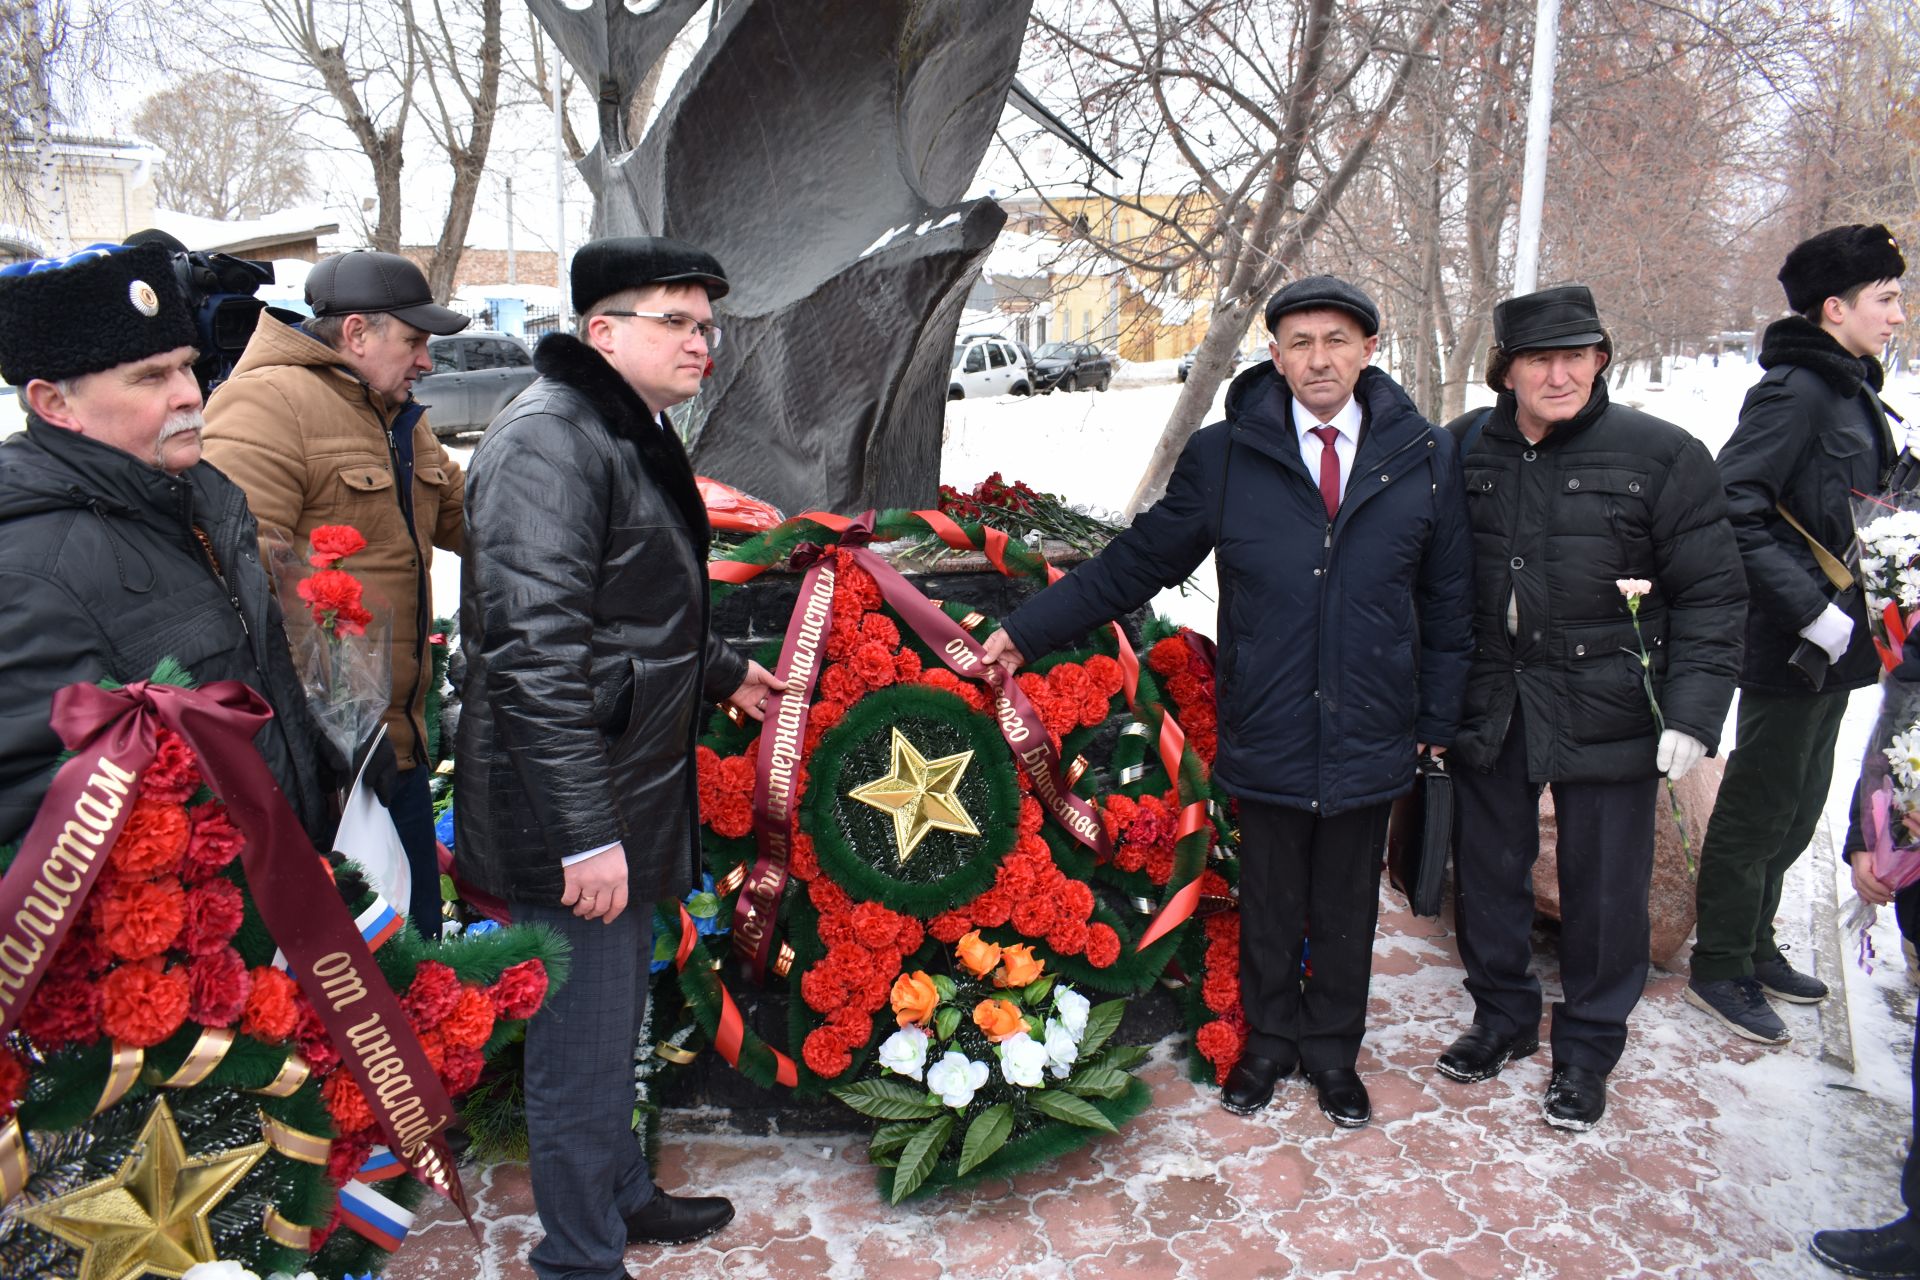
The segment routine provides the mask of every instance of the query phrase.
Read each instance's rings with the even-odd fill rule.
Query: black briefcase
[[[1413,914],[1423,916],[1440,915],[1443,887],[1453,843],[1454,800],[1453,781],[1442,758],[1422,754],[1417,764],[1414,786],[1408,794],[1393,802],[1387,839],[1387,867],[1390,883],[1407,898]]]

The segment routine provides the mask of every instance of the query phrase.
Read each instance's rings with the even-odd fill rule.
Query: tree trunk
[[[501,29],[502,0],[482,0],[483,31],[478,90],[467,96],[471,119],[466,145],[460,145],[454,121],[446,119],[447,147],[454,174],[446,220],[427,269],[428,284],[436,300],[444,304],[452,293],[480,183],[484,175],[498,107],[503,48]],[[456,68],[450,68],[450,76],[464,88],[464,81]]]

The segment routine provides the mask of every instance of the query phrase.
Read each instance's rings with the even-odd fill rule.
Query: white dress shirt
[[[1339,463],[1340,492],[1343,499],[1355,457],[1358,436],[1363,420],[1357,401],[1350,397],[1328,422],[1322,423],[1296,399],[1291,402],[1292,416],[1303,460],[1310,476],[1318,483],[1323,446],[1321,439],[1312,433],[1314,428],[1325,425],[1334,426],[1338,432],[1333,446]]]

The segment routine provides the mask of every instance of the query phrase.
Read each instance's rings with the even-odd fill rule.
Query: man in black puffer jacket
[[[1883,377],[1876,356],[1902,319],[1898,301],[1905,262],[1884,226],[1851,225],[1829,229],[1795,247],[1779,276],[1795,315],[1768,326],[1759,359],[1768,372],[1746,397],[1737,428],[1717,459],[1753,602],[1747,625],[1736,740],[1702,849],[1697,884],[1698,933],[1685,998],[1746,1039],[1776,1045],[1791,1038],[1766,994],[1795,1003],[1816,1003],[1828,995],[1825,984],[1786,963],[1772,926],[1786,872],[1810,842],[1830,788],[1834,749],[1850,692],[1874,682],[1879,666],[1860,592],[1837,593],[1808,540],[1843,558],[1853,540],[1853,503],[1884,488],[1898,454],[1877,390]],[[1803,640],[1817,646],[1831,663],[1817,688],[1788,663]]]
[[[662,237],[591,241],[570,264],[579,335],[548,336],[535,353],[541,376],[491,426],[471,461],[466,489],[461,628],[465,673],[457,753],[456,866],[467,882],[509,901],[516,921],[548,925],[571,944],[571,976],[528,1024],[524,1082],[534,1200],[546,1235],[527,1259],[540,1280],[620,1280],[627,1243],[681,1244],[721,1229],[734,1211],[723,1197],[677,1197],[655,1188],[642,1145],[632,1131],[632,1056],[648,993],[653,903],[683,896],[698,879],[699,844],[694,753],[703,707],[725,698],[757,720],[776,681],[709,631],[707,562],[710,528],[688,459],[663,412],[698,392],[717,333],[710,305],[729,287],[717,261],[699,249]]]
[[[1467,1083],[1491,1079],[1511,1060],[1537,1051],[1542,989],[1530,970],[1540,787],[1552,784],[1557,818],[1563,998],[1552,1021],[1553,1068],[1543,1115],[1556,1128],[1589,1130],[1605,1111],[1605,1078],[1619,1059],[1649,965],[1649,900],[1658,778],[1678,778],[1715,747],[1734,690],[1746,593],[1716,471],[1705,447],[1677,426],[1609,401],[1603,376],[1612,351],[1588,289],[1574,284],[1499,303],[1486,381],[1500,393],[1495,407],[1458,421],[1475,547],[1475,654],[1454,758],[1458,792],[1457,927],[1475,1020],[1437,1063],[1442,1073]],[[1643,683],[1643,652],[1658,710]]]
[[[200,393],[193,373],[195,326],[164,247],[95,247],[57,263],[17,264],[0,277],[0,376],[18,388],[29,413],[26,430],[0,444],[0,668],[0,846],[19,838],[30,824],[64,749],[49,724],[51,697],[65,685],[111,679],[125,684],[149,678],[161,658],[176,658],[200,684],[237,679],[265,697],[276,713],[255,738],[262,757],[311,836],[322,842],[331,835],[330,772],[321,763],[321,740],[291,660],[279,604],[256,552],[258,533],[242,490],[200,458]]]
[[[1228,391],[1226,420],[1195,432],[1180,456],[1164,497],[1097,556],[1014,612],[986,645],[987,655],[1011,665],[1064,646],[1182,581],[1212,551],[1220,580],[1219,746],[1214,776],[1239,801],[1242,929],[1239,977],[1250,1030],[1243,1055],[1226,1081],[1222,1103],[1242,1115],[1267,1105],[1277,1081],[1301,1066],[1315,1085],[1323,1113],[1343,1127],[1366,1124],[1371,1102],[1354,1066],[1363,1036],[1384,838],[1391,801],[1411,787],[1420,743],[1441,751],[1453,741],[1469,645],[1469,550],[1454,442],[1426,421],[1394,380],[1367,365],[1377,345],[1378,313],[1363,292],[1333,277],[1308,277],[1281,289],[1266,309],[1273,361],[1242,372]],[[1302,944],[1310,929],[1313,964],[1302,991]]]

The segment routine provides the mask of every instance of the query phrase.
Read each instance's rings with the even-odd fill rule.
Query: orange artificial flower
[[[915,1025],[925,1026],[932,1018],[939,1004],[939,993],[929,975],[923,971],[915,971],[910,974],[901,974],[893,984],[889,998],[899,1026]]]
[[[992,1043],[998,1043],[1027,1029],[1025,1020],[1017,1005],[1005,999],[988,999],[980,1002],[973,1011],[973,1021]]]
[[[995,977],[995,987],[1024,987],[1040,978],[1044,968],[1044,961],[1034,957],[1030,946],[1025,943],[1002,948],[1000,956],[1003,971]]]
[[[956,945],[956,955],[962,965],[976,977],[983,977],[989,973],[1000,963],[1002,952],[1000,946],[984,941],[978,931],[974,930],[961,937]]]

